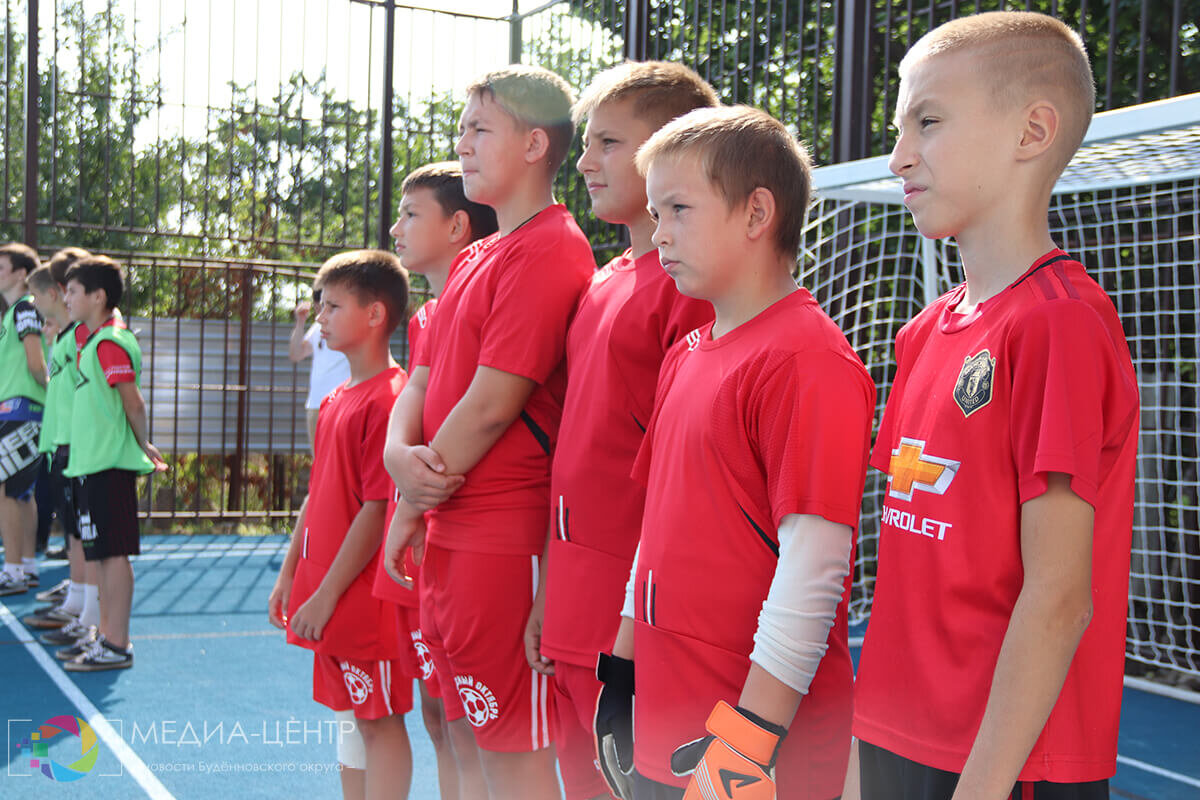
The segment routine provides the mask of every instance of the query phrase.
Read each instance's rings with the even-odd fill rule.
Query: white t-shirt
[[[321,338],[319,325],[313,324],[305,335],[304,340],[312,346],[312,357],[309,392],[305,404],[306,409],[315,410],[319,408],[324,397],[350,378],[350,367],[344,354],[330,349]]]

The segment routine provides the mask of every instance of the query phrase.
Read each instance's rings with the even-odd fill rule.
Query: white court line
[[[56,686],[72,703],[103,742],[112,750],[128,773],[150,797],[159,800],[175,800],[173,796],[131,748],[124,742],[96,707],[66,675],[4,604],[0,602],[0,619],[13,633]]]
[[[1148,772],[1188,785],[1200,788],[1200,779],[1195,778],[1175,772],[1144,762],[1125,756],[1118,755],[1117,758],[1118,763],[1122,763],[1135,768]]]

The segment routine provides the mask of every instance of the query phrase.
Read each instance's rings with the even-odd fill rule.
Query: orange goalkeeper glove
[[[775,797],[774,764],[779,745],[786,733],[786,729],[771,723],[744,709],[719,701],[708,719],[705,728],[712,734],[684,745],[675,750],[671,759],[671,771],[678,776],[692,775],[683,800],[771,800]]]

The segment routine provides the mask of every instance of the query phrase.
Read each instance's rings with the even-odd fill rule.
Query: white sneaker
[[[4,596],[24,593],[28,590],[29,586],[24,576],[14,578],[7,570],[0,573],[0,596]]]

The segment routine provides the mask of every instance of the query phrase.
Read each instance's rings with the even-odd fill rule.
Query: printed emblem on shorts
[[[953,392],[954,400],[966,417],[990,403],[992,395],[994,368],[996,361],[987,348],[974,355],[965,359]]]
[[[367,673],[356,665],[352,665],[343,660],[340,664],[344,681],[353,704],[360,705],[365,702],[373,690],[373,680]]]
[[[474,727],[482,727],[499,716],[499,707],[494,695],[490,689],[470,675],[460,676],[456,675],[454,679],[467,718]]]
[[[413,641],[413,647],[419,663],[422,680],[429,680],[433,675],[435,671],[435,667],[428,647],[424,641],[420,630],[415,630],[410,633]]]
[[[91,542],[95,540],[97,536],[97,530],[89,511],[82,511],[78,516],[77,521],[77,525],[82,542]]]

